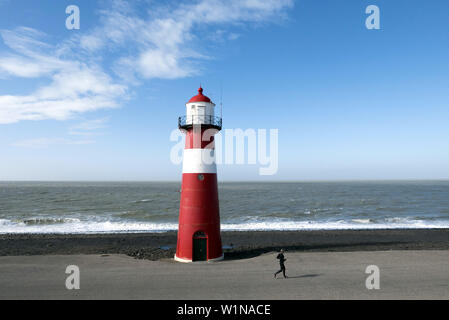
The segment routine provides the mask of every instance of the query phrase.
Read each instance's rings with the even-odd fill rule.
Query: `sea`
[[[220,209],[222,230],[244,231],[253,230],[321,230],[431,228],[449,228],[449,181],[358,181],[351,182],[224,182],[219,184]],[[181,184],[176,182],[0,182],[0,234],[14,234],[31,233],[46,234],[50,233],[67,234],[164,232],[177,229]]]

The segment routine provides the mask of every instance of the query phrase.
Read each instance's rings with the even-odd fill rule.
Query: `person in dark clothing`
[[[280,267],[281,269],[277,272],[274,274],[274,278],[276,278],[277,274],[281,273],[282,271],[284,278],[289,278],[286,275],[286,271],[285,264],[284,264],[287,259],[284,256],[284,250],[282,249],[279,254],[278,253],[277,259],[279,259]]]

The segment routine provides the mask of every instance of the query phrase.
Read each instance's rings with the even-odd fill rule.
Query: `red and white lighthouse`
[[[203,95],[203,90],[200,86],[197,96],[192,97],[186,105],[186,115],[178,119],[179,129],[186,133],[186,141],[183,160],[183,169],[177,247],[175,260],[182,262],[223,260],[223,255],[220,231],[220,224],[217,175],[215,157],[214,135],[222,129],[222,118],[215,116],[215,105],[207,96]]]

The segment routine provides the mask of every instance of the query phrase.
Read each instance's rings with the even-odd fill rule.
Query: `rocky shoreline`
[[[304,231],[258,231],[222,232],[222,236],[225,258],[231,260],[255,257],[265,253],[277,251],[283,248],[288,251],[315,252],[379,251],[394,250],[449,250],[449,229],[383,229],[381,230],[326,230]],[[176,232],[166,232],[164,233],[91,234],[8,234],[0,235],[0,256],[64,255],[85,254],[125,254],[140,259],[156,260],[173,258],[176,248]]]

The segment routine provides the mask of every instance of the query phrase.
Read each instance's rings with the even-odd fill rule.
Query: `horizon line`
[[[297,180],[299,179],[291,180],[219,180],[218,183],[278,183],[285,183],[328,182],[422,182],[437,181],[442,182],[449,181],[449,178],[428,178],[424,179],[408,178],[404,178],[400,179],[311,179]],[[19,179],[17,180],[0,180],[0,183],[17,182],[56,182],[80,182],[103,183],[146,183],[150,182],[155,183],[181,183],[182,180],[113,180],[32,180],[23,180]]]

